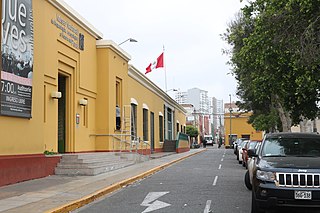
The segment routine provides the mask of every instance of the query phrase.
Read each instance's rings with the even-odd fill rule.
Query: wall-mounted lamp
[[[62,93],[57,91],[53,91],[55,92],[51,92],[51,97],[54,99],[60,99],[62,97]]]
[[[88,100],[84,99],[80,99],[79,101],[79,105],[84,106],[86,106],[88,104]]]

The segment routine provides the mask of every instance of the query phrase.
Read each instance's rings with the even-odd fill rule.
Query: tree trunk
[[[315,118],[313,121],[313,132],[317,133],[318,132],[317,129],[317,122],[315,121],[319,118]]]
[[[304,133],[309,132],[307,130],[307,126],[308,120],[303,117],[300,119],[303,119],[299,122],[300,128],[300,132]]]
[[[291,132],[292,120],[291,120],[289,112],[286,112],[283,107],[279,100],[279,98],[276,94],[275,99],[275,106],[280,118],[282,124],[283,132]]]

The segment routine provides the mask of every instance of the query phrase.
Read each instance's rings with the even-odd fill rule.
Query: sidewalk
[[[61,176],[55,175],[39,179],[28,181],[6,186],[0,187],[0,212],[16,213],[57,212],[67,212],[75,209],[87,204],[100,197],[123,187],[129,184],[152,174],[174,163],[206,150],[207,149],[192,149],[188,152],[176,154],[177,153],[156,153],[151,156],[151,160],[106,173],[94,176]]]

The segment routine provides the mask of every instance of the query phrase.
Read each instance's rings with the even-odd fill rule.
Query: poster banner
[[[2,0],[2,22],[1,33],[2,37],[1,44],[2,61],[1,76],[1,106],[0,111],[1,115],[4,115],[20,117],[31,118],[32,96],[32,85],[33,63],[33,25],[32,4],[32,0]]]

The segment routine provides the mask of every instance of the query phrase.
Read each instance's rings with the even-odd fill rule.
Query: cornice
[[[124,59],[127,61],[127,62],[131,60],[131,56],[114,42],[111,40],[97,40],[96,42],[96,46],[98,49],[101,48],[109,48],[111,49],[118,54]]]
[[[61,12],[66,16],[76,23],[87,32],[98,40],[103,38],[103,34],[100,32],[94,27],[77,12],[72,8],[65,2],[62,0],[46,0],[50,3]]]

